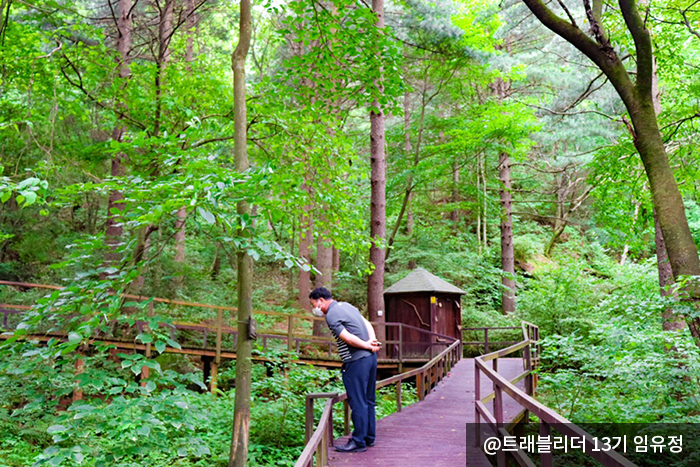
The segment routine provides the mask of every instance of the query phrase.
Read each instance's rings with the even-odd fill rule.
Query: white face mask
[[[324,312],[319,308],[316,307],[312,309],[313,316],[322,317],[324,316]]]

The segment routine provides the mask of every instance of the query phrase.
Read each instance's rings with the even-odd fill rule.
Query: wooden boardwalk
[[[360,453],[338,453],[331,447],[329,451],[330,466],[383,467],[465,467],[492,467],[485,455],[474,446],[471,427],[468,434],[466,423],[475,423],[474,392],[474,359],[462,359],[452,370],[449,375],[422,401],[405,408],[401,411],[381,419],[377,424],[377,437],[375,445]],[[516,358],[499,358],[499,372],[510,379],[523,372],[522,359]],[[506,419],[512,419],[522,408],[506,395],[504,399],[504,410]],[[482,398],[492,391],[490,380],[480,382]],[[345,444],[349,438],[343,437],[335,441],[336,444]]]

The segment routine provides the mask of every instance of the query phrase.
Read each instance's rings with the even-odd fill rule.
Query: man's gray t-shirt
[[[363,318],[358,309],[348,303],[333,301],[328,308],[325,318],[328,325],[337,342],[340,358],[345,362],[355,361],[372,354],[370,351],[354,347],[343,341],[339,336],[344,329],[350,333],[365,341],[369,340],[369,334]]]

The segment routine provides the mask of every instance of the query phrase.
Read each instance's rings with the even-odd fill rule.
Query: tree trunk
[[[175,244],[175,252],[174,261],[180,273],[175,279],[175,284],[176,288],[181,288],[184,284],[184,266],[186,257],[185,253],[186,227],[187,210],[186,206],[183,206],[177,211],[175,227],[176,232],[174,240]],[[187,70],[191,73],[191,64],[194,59],[194,46],[193,48],[195,19],[194,15],[195,5],[195,0],[186,0],[186,16],[185,23],[187,32],[185,58]],[[212,279],[217,278],[220,268],[220,256],[217,248],[215,255],[214,267],[212,271]],[[170,27],[172,29],[172,18]]]
[[[459,203],[459,164],[456,158],[453,162],[452,181],[453,182],[452,191],[451,201],[454,205],[450,214],[450,218],[452,222],[457,222],[458,218],[459,210],[456,203]]]
[[[482,201],[482,229],[483,227],[482,236],[483,244],[484,248],[488,248],[487,223],[487,196],[486,173],[486,156],[485,153],[481,161],[480,173],[481,175]]]
[[[316,266],[319,272],[316,276],[314,287],[325,287],[330,290],[332,288],[333,266],[333,248],[331,242],[327,239],[327,235],[319,235],[317,243]]]
[[[238,284],[238,304],[237,323],[238,335],[237,344],[235,405],[231,447],[229,457],[229,467],[244,467],[247,462],[250,420],[252,353],[252,339],[249,332],[252,315],[253,260],[243,249],[237,252]],[[247,126],[245,64],[251,40],[251,0],[240,0],[239,42],[232,55],[232,65],[234,77],[234,162],[237,172],[244,173],[249,167],[247,148]],[[247,201],[238,201],[237,210],[239,215],[250,214],[250,207]],[[245,229],[238,232],[240,236],[246,237],[250,236],[250,231]]]
[[[672,287],[674,283],[672,269],[669,261],[663,236],[659,225],[657,213],[653,212],[655,232],[655,241],[660,291],[661,297],[667,297],[676,295]],[[665,331],[677,331],[685,328],[685,323],[682,317],[674,313],[672,308],[667,307],[662,314],[662,329]]]
[[[641,157],[649,181],[654,207],[658,215],[658,220],[675,280],[684,277],[700,276],[700,259],[689,228],[681,195],[673,174],[658,125],[653,98],[653,56],[651,38],[633,0],[619,0],[619,6],[626,25],[634,40],[637,67],[635,83],[606,36],[600,19],[599,10],[588,8],[587,15],[595,40],[588,36],[576,26],[558,17],[539,0],[522,0],[543,24],[579,49],[603,71],[613,85],[628,111],[634,131],[634,144]],[[684,290],[694,307],[698,308],[700,297],[700,283],[689,280]],[[700,347],[700,318],[688,318],[688,325],[696,344]],[[594,4],[599,5],[601,0],[596,0]]]
[[[221,250],[221,246],[217,243],[215,250],[215,255],[212,264],[210,277],[212,281],[216,281],[220,275],[221,267],[221,258],[222,254]]]
[[[414,196],[413,191],[409,194],[406,210],[406,223],[405,232],[408,236],[413,232],[414,228],[414,217],[412,207],[412,203]]]
[[[165,0],[165,4],[161,11],[161,16],[159,24],[158,45],[158,52],[156,58],[155,85],[155,105],[154,128],[154,134],[157,136],[160,132],[162,111],[163,79],[163,75],[166,69],[170,54],[170,50],[169,46],[173,31],[173,20],[174,0]]]
[[[337,247],[333,247],[332,258],[332,263],[333,271],[338,272],[340,269],[340,251]]]
[[[191,64],[194,59],[194,38],[196,21],[195,12],[196,4],[195,0],[186,0],[186,13],[185,24],[187,33],[186,44],[186,56],[187,68],[191,73]]]
[[[120,87],[125,89],[130,73],[130,62],[129,53],[131,49],[132,19],[131,13],[132,9],[132,0],[119,0],[119,11],[117,20],[118,36],[116,46],[119,58],[118,68],[119,68]],[[106,224],[106,242],[108,246],[108,251],[105,259],[108,264],[116,264],[120,259],[117,250],[123,234],[123,226],[121,216],[124,209],[124,195],[119,191],[115,190],[110,193],[108,201],[108,214]],[[121,177],[125,175],[124,164],[125,154],[119,153],[114,156],[111,163],[111,177]],[[126,128],[124,119],[120,117],[112,133],[112,140],[122,142]],[[121,99],[117,104],[118,108],[125,110],[127,105]]]
[[[316,276],[314,286],[317,287],[325,287],[332,291],[333,265],[333,248],[329,240],[327,240],[327,233],[323,232],[318,238],[316,252],[316,267],[319,271]],[[323,321],[318,320],[314,320],[313,331],[313,336],[329,336],[329,330]],[[309,303],[308,294],[305,302]]]
[[[547,257],[551,256],[554,247],[567,226],[567,220],[565,214],[565,206],[571,185],[569,184],[570,178],[566,171],[563,171],[555,193],[556,198],[555,202],[556,210],[552,236],[545,249],[544,253]]]
[[[499,163],[499,175],[502,186],[500,193],[501,209],[502,207],[500,228],[501,232],[501,254],[502,276],[502,313],[506,314],[514,312],[516,308],[515,298],[516,286],[515,281],[513,235],[512,212],[512,195],[510,162],[510,158],[508,154],[504,152],[500,154]]]
[[[408,157],[412,149],[410,134],[410,94],[405,91],[404,98],[404,148]],[[408,236],[412,233],[414,226],[414,220],[412,208],[413,191],[411,190],[408,196],[406,207],[406,221],[405,232]]]
[[[381,323],[385,322],[383,294],[385,259],[384,243],[386,239],[386,171],[387,165],[385,151],[385,118],[383,110],[377,101],[374,101],[370,113],[371,130],[370,135],[371,179],[371,218],[370,235],[372,243],[370,249],[370,261],[374,268],[368,279],[368,315],[370,321]],[[372,10],[376,17],[375,27],[381,30],[384,29],[384,0],[372,0]],[[376,328],[376,338],[383,343],[385,339],[385,328],[381,325]],[[380,71],[380,80],[384,72]],[[377,86],[382,86],[380,81]],[[383,311],[380,316],[378,311]]]
[[[304,213],[301,218],[299,230],[299,257],[304,259],[309,266],[311,266],[311,247],[313,243],[313,223],[311,215],[311,206],[304,206]],[[306,270],[299,268],[298,293],[298,304],[299,308],[306,311],[310,311],[309,293],[311,292],[311,274],[310,270]],[[306,189],[304,186],[302,189]]]
[[[482,252],[481,221],[482,223],[481,203],[480,199],[481,189],[481,154],[477,154],[476,161],[476,165],[477,165],[475,173],[476,177],[475,183],[476,189],[476,215],[477,219],[476,232],[477,239],[478,253],[481,254]]]

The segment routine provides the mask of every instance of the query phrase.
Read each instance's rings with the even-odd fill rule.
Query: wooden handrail
[[[307,443],[301,455],[295,463],[295,467],[310,467],[315,453],[317,460],[317,466],[327,466],[327,452],[329,447],[333,445],[332,418],[333,405],[347,399],[347,394],[325,393],[311,393],[306,395],[306,433]],[[460,340],[455,339],[448,347],[422,367],[387,378],[376,383],[376,390],[391,384],[396,384],[397,400],[397,411],[401,411],[401,382],[415,376],[417,381],[416,389],[419,400],[423,399],[447,374],[456,363],[462,358],[462,344]],[[313,399],[328,398],[321,418],[313,434],[309,432],[313,424]],[[345,428],[345,435],[349,434],[348,412],[346,409],[344,422]],[[430,376],[426,382],[426,375]]]
[[[329,445],[328,440],[328,426],[332,427],[332,408],[335,402],[335,398],[329,398],[326,402],[321,418],[319,422],[319,427],[323,427],[323,430],[317,429],[310,438],[295,465],[295,467],[305,467],[311,464],[311,460],[314,454],[317,453],[317,465],[327,466],[327,460],[326,458]]]
[[[606,467],[636,467],[633,463],[616,452],[599,450],[592,436],[587,432],[533,398],[535,382],[533,375],[533,362],[539,358],[539,329],[536,325],[522,321],[523,341],[510,347],[475,358],[476,436],[477,444],[480,444],[480,425],[482,417],[499,437],[508,436],[509,432],[505,425],[503,406],[503,393],[507,394],[524,408],[524,413],[531,412],[540,419],[540,433],[549,433],[553,424],[564,435],[584,439],[586,454],[601,462]],[[498,373],[498,359],[523,349],[525,368],[523,373],[510,380]],[[480,377],[482,373],[493,382],[494,391],[482,398],[480,392]],[[512,452],[513,456],[520,466],[532,466],[532,462],[522,450]],[[497,454],[498,467],[505,467],[506,463],[505,451],[499,450]],[[552,453],[542,453],[542,465],[552,466]],[[526,379],[525,392],[515,386],[515,382]],[[494,399],[494,415],[489,411],[485,404]],[[492,360],[493,369],[485,364]]]
[[[477,327],[463,328],[461,331],[463,344],[464,346],[471,345],[477,346],[482,344],[484,347],[484,353],[488,354],[491,345],[511,345],[517,343],[517,341],[489,341],[489,331],[500,330],[512,330],[521,329],[522,326],[501,326],[499,327]],[[464,332],[483,331],[484,335],[484,341],[465,341],[464,336]]]
[[[206,304],[194,302],[190,302],[153,297],[143,295],[121,294],[121,297],[141,301],[152,300],[155,302],[160,303],[203,308],[219,310],[234,311],[238,310],[236,307],[217,305]],[[33,288],[41,288],[53,290],[63,290],[65,287],[51,285],[17,282],[0,280],[0,285],[6,285],[18,287]],[[296,318],[301,318],[309,320],[323,320],[323,318],[319,318],[303,314],[285,313],[257,310],[253,310],[253,313],[274,316],[292,316]]]

